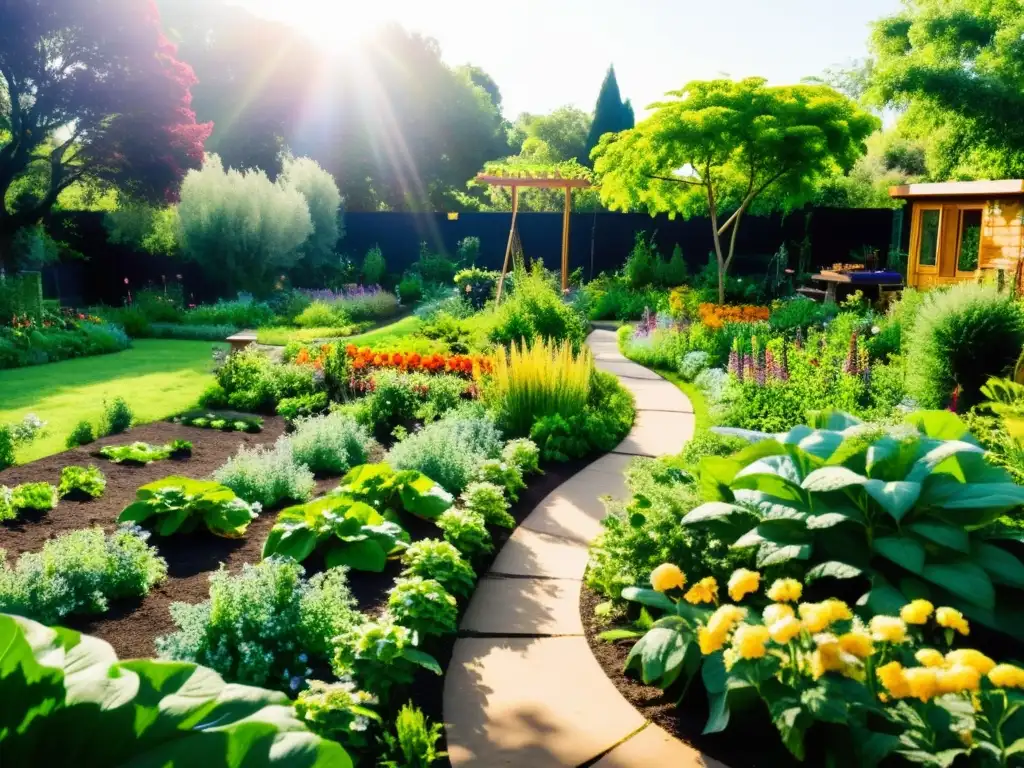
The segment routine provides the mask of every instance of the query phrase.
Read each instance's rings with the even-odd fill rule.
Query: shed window
[[[939,240],[940,220],[940,209],[926,209],[921,211],[920,226],[920,235],[918,255],[918,265],[923,266],[935,266],[937,262],[937,256]]]
[[[958,255],[957,270],[967,272],[975,271],[978,266],[981,243],[982,221],[982,209],[967,209],[960,212],[959,247]]]

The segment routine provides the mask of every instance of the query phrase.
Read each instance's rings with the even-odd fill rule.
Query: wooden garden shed
[[[910,240],[907,271],[907,285],[923,288],[976,278],[978,269],[1015,269],[1024,245],[1024,180],[923,183],[890,187],[890,197],[906,200],[905,219],[910,221]]]

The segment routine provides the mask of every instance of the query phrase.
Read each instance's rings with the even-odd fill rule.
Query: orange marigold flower
[[[345,349],[346,349],[346,354],[350,357],[356,357],[358,353],[358,350],[356,346],[352,344],[348,344]]]

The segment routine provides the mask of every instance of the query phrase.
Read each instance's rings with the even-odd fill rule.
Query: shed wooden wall
[[[1000,201],[1001,211],[999,215],[992,214],[987,207],[982,219],[982,241],[980,263],[982,268],[992,268],[994,260],[1005,259],[1014,261],[1021,256],[1023,226],[1022,228],[1021,216],[1024,205],[1020,199]]]

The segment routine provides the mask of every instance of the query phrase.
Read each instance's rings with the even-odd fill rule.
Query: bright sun
[[[339,2],[335,0],[233,0],[238,4],[248,8],[258,15],[283,22],[299,29],[319,44],[330,46],[358,41],[389,21],[400,21],[414,4],[409,0],[360,0],[356,2]]]

